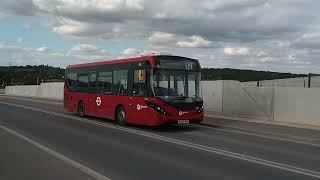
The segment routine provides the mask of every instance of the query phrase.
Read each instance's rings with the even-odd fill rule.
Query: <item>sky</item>
[[[13,65],[30,65],[46,64],[57,67],[64,67],[71,64],[139,56],[144,53],[157,52],[189,57],[198,59],[203,68],[230,68],[299,73],[315,73],[320,74],[320,1],[311,0],[173,0],[18,0],[0,0],[0,65],[4,66]]]

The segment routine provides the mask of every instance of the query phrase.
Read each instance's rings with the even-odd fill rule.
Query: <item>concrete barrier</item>
[[[229,116],[241,117],[257,119],[266,120],[273,120],[273,92],[274,94],[273,88],[244,87],[239,81],[223,81],[223,110],[222,115]]]
[[[57,99],[63,100],[64,93],[63,91],[64,87],[64,83],[58,82],[54,82],[56,83],[42,83],[39,87],[37,96],[40,97],[48,98]]]
[[[262,87],[301,87],[308,88],[308,77],[301,77],[299,78],[291,78],[281,79],[269,80],[265,80],[259,81],[259,86]],[[312,76],[311,78],[310,87],[320,87],[320,76]],[[246,86],[250,86],[257,87],[257,81],[252,81],[248,82],[244,82],[241,84],[244,84]]]
[[[7,86],[5,89],[5,94],[18,96],[33,97],[47,98],[52,99],[56,99],[63,100],[63,89],[64,83],[62,82],[56,82],[54,83],[43,83],[40,85],[34,85],[14,86]]]
[[[202,81],[202,94],[204,101],[205,112],[210,113],[218,115],[222,115],[222,92],[222,87],[223,81]]]
[[[275,90],[274,120],[277,121],[295,123],[299,123],[320,126],[320,88],[298,88],[276,87]]]
[[[286,122],[320,126],[320,88],[307,88],[285,87],[248,87],[237,81],[202,81],[202,93],[204,101],[205,113],[214,115],[225,116],[251,118],[257,120],[265,120]],[[39,97],[63,100],[63,89],[64,83],[43,83],[38,86],[7,86],[5,90],[5,94],[31,97]]]
[[[256,120],[265,120],[310,125],[320,126],[320,88],[281,87],[257,87],[247,86],[237,81],[202,81],[202,89],[205,108],[205,114],[239,118],[248,118]],[[317,81],[316,77],[313,81]]]
[[[25,85],[23,86],[7,86],[5,89],[5,93],[9,95],[15,95],[29,97],[35,97],[37,96],[38,86],[36,85]]]

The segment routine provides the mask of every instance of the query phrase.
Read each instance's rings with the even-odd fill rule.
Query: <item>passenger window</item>
[[[78,82],[79,92],[88,92],[88,74],[79,74],[78,78]]]
[[[146,71],[145,69],[142,69],[138,70],[134,70],[134,77],[133,92],[133,96],[145,96],[147,91],[146,80]]]
[[[99,72],[98,79],[98,92],[101,94],[112,94],[112,72]]]
[[[90,81],[89,83],[90,89],[90,93],[97,93],[97,76],[96,72],[91,72],[90,75],[90,79],[89,77]]]
[[[127,95],[128,93],[128,89],[127,85],[128,79],[128,70],[116,70],[115,72],[114,70],[114,74],[113,81],[114,82],[113,89],[113,94],[118,95]]]
[[[67,82],[69,86],[71,92],[73,92],[77,91],[78,87],[77,74],[77,73],[68,72],[67,75]]]

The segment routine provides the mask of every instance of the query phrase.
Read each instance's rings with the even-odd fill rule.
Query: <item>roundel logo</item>
[[[187,112],[179,111],[179,115],[181,116],[187,113],[189,112]]]
[[[137,110],[139,111],[143,109],[146,109],[148,107],[146,106],[142,106],[144,105],[137,104]]]
[[[101,102],[101,98],[99,96],[98,98],[97,96],[96,101],[97,106],[100,106],[102,101]]]

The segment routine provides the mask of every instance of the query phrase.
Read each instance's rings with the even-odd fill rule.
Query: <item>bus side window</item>
[[[133,92],[133,96],[145,96],[147,91],[146,78],[146,71],[145,69],[142,69],[138,70],[134,70],[134,75]]]
[[[98,93],[103,94],[112,94],[112,72],[99,72],[98,77]]]
[[[77,92],[88,92],[88,86],[89,88],[88,84],[89,86],[88,74],[79,74],[77,80],[78,78],[78,83],[79,91]]]
[[[78,90],[78,86],[77,75],[78,77],[77,73],[71,72],[67,72],[67,82],[69,86],[71,92],[74,92]]]
[[[94,94],[97,93],[97,76],[96,72],[91,72],[90,74],[89,81],[89,85],[90,93]]]
[[[127,84],[128,80],[128,70],[116,70],[112,73],[114,73],[113,80],[114,84],[113,85],[113,94],[116,95],[127,95],[128,93],[128,88]]]

